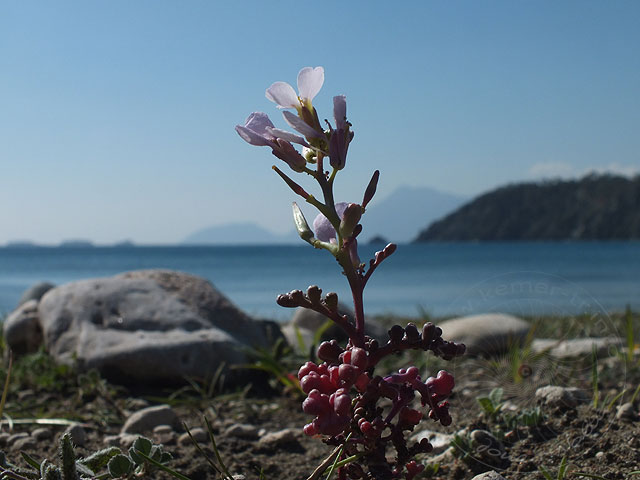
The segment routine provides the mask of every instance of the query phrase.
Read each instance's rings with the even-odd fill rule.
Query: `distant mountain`
[[[368,241],[376,236],[381,236],[393,242],[400,243],[406,243],[414,239],[420,230],[424,226],[454,210],[469,199],[463,196],[442,192],[429,187],[417,187],[401,186],[390,194],[368,208],[362,220],[363,227],[362,240]]]
[[[438,241],[494,241],[541,240],[613,240],[640,239],[640,176],[630,178],[608,175],[599,176],[591,174],[579,180],[516,184],[502,187],[480,196],[443,218],[433,223],[418,235],[415,242]]]
[[[379,235],[393,242],[403,243],[415,238],[421,226],[446,214],[466,201],[465,197],[444,193],[428,187],[400,187],[391,194],[368,208],[362,220],[364,229],[360,239],[366,243]],[[182,243],[191,245],[228,244],[301,244],[300,237],[292,230],[289,234],[277,235],[253,223],[235,223],[208,227],[194,233],[185,238]],[[308,219],[310,225],[316,216],[312,215]]]
[[[223,244],[221,245],[278,244],[297,243],[301,241],[298,235],[293,231],[288,234],[280,235],[275,234],[253,223],[235,223],[208,227],[195,232],[184,239],[181,244],[196,245]]]

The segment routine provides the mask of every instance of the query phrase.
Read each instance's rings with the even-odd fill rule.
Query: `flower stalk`
[[[322,193],[322,201],[312,195],[275,165],[273,169],[294,192],[319,211],[311,228],[298,205],[293,203],[294,224],[301,238],[312,246],[330,251],[341,267],[351,290],[354,312],[354,322],[339,311],[338,296],[331,291],[322,298],[322,291],[315,285],[305,291],[295,290],[277,297],[277,304],[289,308],[303,307],[324,315],[345,331],[349,339],[344,347],[335,340],[323,341],[317,348],[317,356],[323,363],[306,362],[298,371],[299,386],[307,396],[302,405],[303,410],[315,419],[304,427],[305,434],[322,436],[327,444],[336,446],[335,450],[309,478],[318,478],[332,462],[340,480],[370,478],[411,480],[425,468],[412,459],[416,454],[429,452],[433,449],[427,439],[409,446],[406,436],[423,418],[423,413],[412,406],[416,394],[432,420],[448,426],[452,421],[447,400],[454,387],[454,378],[444,370],[423,382],[417,368],[412,366],[384,377],[375,375],[374,370],[382,358],[410,349],[428,352],[447,360],[464,353],[465,346],[441,339],[442,331],[431,323],[424,324],[421,331],[412,323],[403,328],[397,324],[388,331],[389,340],[383,345],[367,335],[364,305],[364,289],[372,274],[382,262],[396,251],[396,244],[389,244],[365,264],[359,260],[357,238],[362,230],[361,219],[377,189],[379,170],[374,172],[365,190],[361,204],[335,201],[333,188],[338,174],[345,168],[349,145],[354,135],[346,115],[346,96],[333,97],[334,126],[327,121],[327,129],[323,130],[312,102],[324,82],[324,68],[305,67],[298,74],[298,94],[289,83],[276,82],[267,89],[265,96],[283,110],[284,121],[298,133],[291,133],[275,128],[265,113],[253,112],[243,126],[236,126],[237,133],[251,145],[270,147],[273,155],[287,163],[294,172],[308,174],[315,179]],[[390,446],[396,449],[396,459],[390,462],[384,452]],[[386,399],[392,402],[385,412],[378,402]],[[325,157],[329,157],[331,172],[325,171]],[[301,154],[294,145],[304,147]]]

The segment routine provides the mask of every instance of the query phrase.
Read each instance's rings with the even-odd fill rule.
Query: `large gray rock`
[[[442,337],[446,340],[466,344],[466,353],[473,355],[489,355],[506,352],[512,344],[522,344],[530,331],[531,325],[526,321],[511,315],[498,313],[488,313],[455,318],[438,323],[443,332]]]
[[[268,346],[280,332],[276,324],[253,320],[237,308],[207,281],[196,276],[165,270],[145,270],[125,273],[113,277],[84,280],[63,285],[50,290],[43,296],[38,306],[38,320],[42,330],[46,349],[58,362],[69,363],[76,360],[82,368],[96,368],[111,378],[150,382],[179,381],[185,377],[210,378],[222,363],[228,366],[246,362],[246,347]]]
[[[613,356],[623,346],[624,342],[621,338],[615,337],[603,337],[601,338],[594,337],[590,338],[583,338],[563,340],[545,339],[534,339],[531,345],[532,350],[537,353],[545,352],[554,357],[562,359],[581,357],[592,357],[594,352],[598,358]]]
[[[37,351],[42,342],[42,331],[38,319],[38,300],[32,299],[22,304],[7,317],[3,325],[4,338],[14,353],[19,354],[31,353]]]

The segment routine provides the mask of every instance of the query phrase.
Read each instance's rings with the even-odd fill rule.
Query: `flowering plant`
[[[310,478],[317,478],[332,462],[337,465],[339,479],[411,479],[425,468],[413,459],[416,454],[431,451],[432,447],[427,438],[408,446],[405,434],[421,421],[423,413],[411,406],[417,392],[430,418],[446,426],[452,421],[446,400],[454,386],[453,376],[443,370],[423,381],[416,366],[411,366],[384,377],[373,374],[376,366],[385,356],[408,349],[429,351],[446,360],[465,353],[465,345],[442,340],[442,330],[429,322],[420,330],[411,322],[404,328],[396,324],[388,331],[389,339],[384,345],[365,334],[363,291],[371,275],[384,260],[395,252],[396,244],[389,244],[365,265],[358,256],[357,237],[362,232],[361,218],[375,193],[380,173],[374,172],[360,203],[335,203],[333,187],[337,175],[345,166],[349,145],[354,136],[346,116],[346,97],[341,95],[333,98],[334,125],[326,120],[324,129],[312,102],[324,82],[324,68],[305,67],[298,74],[298,94],[289,83],[275,82],[266,91],[266,97],[283,109],[283,118],[297,133],[277,129],[265,113],[255,111],[235,131],[251,145],[271,147],[273,155],[285,162],[294,172],[307,174],[316,180],[322,192],[322,200],[317,199],[276,166],[272,167],[294,192],[320,211],[311,228],[297,204],[293,203],[294,222],[301,238],[316,248],[327,250],[335,257],[348,281],[353,296],[354,322],[338,311],[338,294],[329,292],[323,297],[319,286],[311,286],[304,292],[296,290],[277,296],[277,303],[284,307],[303,307],[323,314],[342,328],[350,338],[344,347],[335,340],[321,342],[316,355],[323,363],[306,362],[298,371],[300,386],[307,396],[302,405],[303,411],[315,418],[303,428],[306,435],[323,437],[325,442],[337,448]],[[396,453],[393,460],[388,460],[387,449],[391,445]],[[390,406],[384,408],[380,405],[385,398]],[[325,170],[326,158],[332,171]],[[301,153],[293,144],[302,148]]]

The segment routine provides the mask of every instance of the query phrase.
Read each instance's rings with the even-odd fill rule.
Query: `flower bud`
[[[339,228],[340,234],[343,238],[347,238],[352,236],[354,229],[360,220],[362,215],[362,207],[359,205],[354,203],[350,203],[346,208],[343,213]]]
[[[408,323],[406,329],[405,327],[405,332],[404,337],[407,341],[412,342],[412,343],[417,341],[420,340],[420,335],[415,324],[411,323]]]
[[[399,343],[402,339],[404,334],[404,330],[401,326],[397,325],[394,325],[388,332],[389,337],[392,344]]]
[[[294,222],[297,231],[300,237],[305,241],[313,245],[314,237],[314,233],[310,228],[302,212],[297,203],[293,202],[293,214]]]
[[[332,312],[336,312],[338,307],[338,297],[337,293],[333,292],[330,292],[326,294],[324,302],[328,309]]]
[[[322,290],[318,287],[319,286],[313,285],[307,288],[307,296],[312,304],[313,305],[317,305],[321,302],[320,301]]]
[[[335,339],[330,341],[325,341],[320,344],[317,350],[317,356],[322,360],[331,363],[338,363],[338,359],[339,355],[344,351],[339,345]]]
[[[366,207],[373,197],[376,191],[378,181],[380,172],[376,170],[373,175],[367,187],[363,198],[362,207],[366,209]]]

